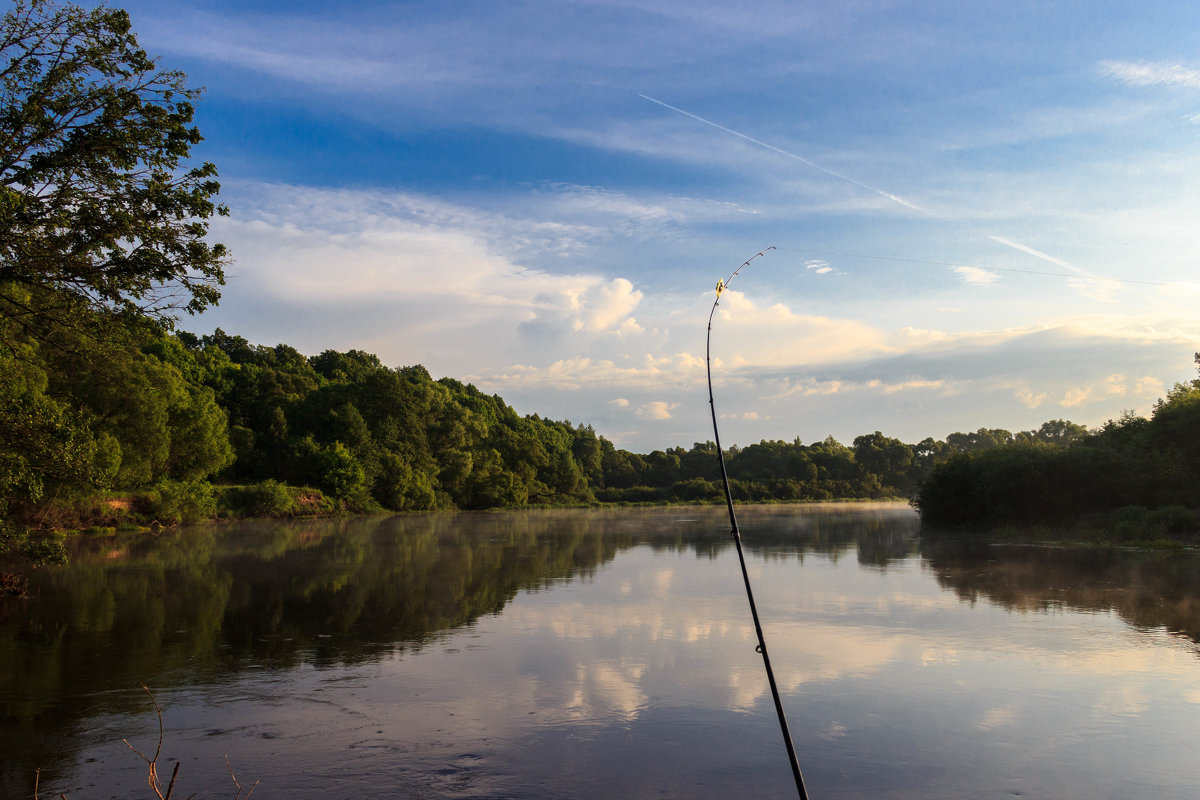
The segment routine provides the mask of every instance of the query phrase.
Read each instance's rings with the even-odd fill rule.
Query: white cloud
[[[734,290],[725,290],[714,326],[713,353],[732,354],[731,358],[741,357],[758,365],[810,364],[861,356],[886,350],[884,333],[873,326],[858,320],[795,313],[785,304],[777,302],[761,308],[745,294]]]
[[[1152,376],[1146,376],[1139,379],[1135,385],[1134,393],[1142,397],[1148,397],[1157,398],[1165,395],[1165,387],[1163,381]]]
[[[579,303],[579,320],[583,328],[590,331],[604,331],[617,328],[629,321],[628,317],[643,297],[642,292],[635,289],[630,281],[624,278],[616,278],[606,283],[597,283],[592,285],[581,295]]]
[[[1127,383],[1123,375],[1117,374],[1111,374],[1099,382],[1070,388],[1066,391],[1060,403],[1063,407],[1074,407],[1096,402],[1103,399],[1124,397],[1128,392]]]
[[[951,340],[954,336],[944,331],[924,329],[908,326],[895,331],[887,340],[887,347],[898,350],[909,350]]]
[[[671,412],[680,405],[677,403],[671,403],[664,401],[652,401],[639,408],[636,413],[638,416],[653,420],[666,420],[671,418]]]
[[[1177,86],[1193,89],[1200,89],[1200,70],[1178,62],[1150,62],[1146,61],[1134,62],[1115,60],[1106,60],[1099,63],[1099,69],[1102,74],[1130,86]]]
[[[900,392],[936,390],[945,392],[950,390],[950,383],[945,380],[932,380],[914,379],[885,385],[881,382],[877,388],[881,388],[883,394],[895,394]]]
[[[459,353],[483,361],[506,352],[505,362],[521,361],[512,349],[519,332],[531,334],[540,353],[548,346],[583,348],[597,336],[638,337],[646,332],[632,315],[644,295],[629,279],[579,271],[561,275],[531,266],[518,254],[548,255],[578,251],[596,234],[592,226],[547,219],[513,217],[404,192],[329,190],[279,185],[235,184],[232,188],[239,211],[235,218],[220,218],[213,224],[213,236],[228,244],[238,259],[229,270],[231,296],[254,296],[262,312],[273,302],[294,307],[321,307],[323,320],[338,309],[357,309],[380,324],[385,319],[408,338],[473,329],[486,338],[476,340],[477,353]]]
[[[1097,302],[1110,303],[1117,303],[1128,290],[1126,286],[1120,282],[1108,279],[1094,279],[1072,278],[1067,281],[1067,285],[1078,291],[1081,295]]]
[[[1030,409],[1035,409],[1041,405],[1049,396],[1043,392],[1036,392],[1028,388],[1020,388],[1015,391],[1014,395],[1023,406]]]
[[[213,315],[214,322],[259,342],[287,341],[305,352],[356,347],[378,353],[390,365],[416,363],[500,394],[524,412],[585,421],[628,448],[645,450],[697,440],[705,434],[703,324],[713,297],[695,274],[663,281],[637,263],[628,267],[639,279],[570,266],[606,235],[604,213],[620,223],[638,214],[611,196],[584,203],[567,187],[532,187],[533,207],[472,196],[456,202],[409,193],[233,184],[238,215],[213,227],[238,257],[227,294],[236,322]],[[727,289],[714,322],[713,374],[732,442],[763,435],[849,438],[873,427],[911,439],[985,425],[1021,429],[1041,422],[1020,416],[1054,399],[1098,417],[1074,420],[1091,425],[1131,404],[1155,399],[1154,387],[1183,378],[1200,337],[1187,315],[1157,318],[1114,312],[1003,328],[986,328],[975,304],[945,328],[880,325],[889,303],[824,305],[809,295],[789,295],[786,281],[746,282],[755,293]],[[943,305],[941,296],[923,309],[917,299],[901,319],[928,320],[920,315]],[[1181,352],[1179,373],[1158,369],[1164,352]],[[952,407],[971,421],[962,424],[946,415]],[[1141,379],[1108,380],[1111,374],[1146,376]],[[823,314],[799,313],[797,308],[822,308]],[[267,328],[270,317],[287,323]]]
[[[971,266],[956,266],[951,269],[960,276],[967,284],[982,286],[991,286],[996,284],[999,280],[1000,276],[996,273],[982,268]]]
[[[1126,380],[1123,375],[1117,374],[1113,374],[1105,378],[1102,385],[1105,392],[1108,396],[1124,396],[1127,392]]]

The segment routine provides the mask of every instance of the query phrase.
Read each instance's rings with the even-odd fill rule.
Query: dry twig
[[[261,779],[255,781],[253,785],[249,789],[243,799],[242,792],[243,790],[234,773],[227,753],[225,759],[230,776],[235,786],[239,790],[234,800],[248,800],[250,796],[259,783]]]
[[[147,756],[136,748],[126,739],[122,740],[131,750],[145,761],[148,766],[147,783],[159,800],[171,800],[182,763],[176,762],[164,794],[157,770],[157,763],[160,756],[164,738],[164,727],[161,707],[148,687],[144,685],[142,687],[149,697],[155,709],[159,727],[159,733],[153,756]],[[256,780],[247,790],[243,789],[233,771],[227,753],[225,759],[229,774],[237,790],[234,800],[248,800],[261,780]],[[35,772],[34,800],[40,800],[39,791],[41,771],[39,767]],[[185,800],[192,800],[198,795],[194,793]],[[67,800],[65,793],[60,795],[61,800]]]
[[[157,771],[157,761],[160,754],[164,736],[164,731],[161,708],[147,686],[143,685],[144,690],[150,698],[155,709],[159,728],[159,733],[156,747],[153,757],[148,757],[132,745],[127,739],[123,739],[124,743],[136,754],[148,764],[148,784],[160,800],[168,800],[172,791],[179,766],[178,761],[166,796],[162,793]]]
[[[34,800],[40,800],[39,796],[40,776],[41,769],[36,767],[35,775]],[[67,800],[65,793],[62,793],[58,796],[63,800]]]

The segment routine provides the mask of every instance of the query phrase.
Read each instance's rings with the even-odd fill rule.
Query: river
[[[32,571],[28,599],[0,601],[0,797],[31,797],[38,767],[41,797],[148,798],[145,762],[121,740],[150,756],[158,738],[158,719],[143,684],[162,707],[163,741],[158,770],[165,783],[179,761],[178,797],[235,797],[235,779],[256,798],[764,798],[795,796],[723,508],[660,508],[405,515],[392,517],[219,524],[166,533],[77,538],[69,566]],[[1193,553],[1094,551],[954,542],[922,536],[915,515],[903,505],[751,506],[739,510],[750,574],[799,758],[812,798],[1193,798],[1200,778],[1200,559]]]

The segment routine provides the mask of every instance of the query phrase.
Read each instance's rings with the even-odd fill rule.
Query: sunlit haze
[[[196,114],[205,141],[193,154],[217,164],[230,214],[211,228],[235,257],[220,307],[180,326],[200,334],[219,327],[259,344],[374,352],[389,366],[417,364],[500,395],[520,412],[590,424],[619,446],[642,452],[712,438],[704,379],[705,325],[716,282],[766,246],[777,247],[745,269],[723,296],[713,329],[714,376],[723,443],[854,437],[877,429],[910,442],[983,427],[1025,430],[1056,417],[1094,426],[1130,408],[1144,415],[1172,384],[1195,376],[1200,294],[1200,4],[1175,0],[1160,3],[726,2],[266,2],[120,0],[147,50],[206,90]]]

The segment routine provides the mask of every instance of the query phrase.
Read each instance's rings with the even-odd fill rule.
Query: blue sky
[[[329,348],[375,351],[390,366],[418,363],[500,394],[520,411],[591,424],[620,446],[643,451],[712,438],[704,379],[704,333],[714,283],[767,245],[778,248],[745,269],[723,297],[714,332],[716,390],[724,443],[854,436],[876,430],[910,441],[986,426],[1023,430],[1057,417],[1095,426],[1129,408],[1144,414],[1175,382],[1195,376],[1192,356],[1200,347],[1200,7],[1191,2],[1129,3],[759,2],[577,2],[255,3],[139,1],[126,4],[143,46],[206,88],[196,119],[206,140],[195,153],[218,164],[231,217],[212,226],[235,258],[221,307],[182,326],[201,333],[218,326],[264,344],[287,342],[310,354]]]

